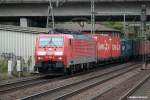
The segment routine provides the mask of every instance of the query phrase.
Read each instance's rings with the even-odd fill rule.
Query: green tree
[[[102,22],[102,24],[108,27],[120,30],[121,31],[123,31],[123,22],[116,22],[112,21],[108,21],[106,22]]]

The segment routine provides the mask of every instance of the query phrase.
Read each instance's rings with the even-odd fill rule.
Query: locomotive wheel
[[[40,73],[44,73],[45,72],[43,68],[38,68],[38,70]]]
[[[68,68],[67,71],[68,75],[72,75],[74,72],[72,68],[73,67]]]
[[[70,67],[69,70],[70,70],[70,74],[73,74],[74,72],[72,67]]]
[[[64,68],[63,71],[64,75],[67,75],[67,68]]]
[[[87,71],[89,71],[91,69],[89,68],[90,66],[88,62],[87,64],[86,68],[87,66]]]
[[[64,75],[70,75],[71,74],[70,71],[71,73],[70,68],[64,68]]]

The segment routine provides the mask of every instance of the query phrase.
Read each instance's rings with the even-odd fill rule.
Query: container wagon
[[[134,41],[133,46],[133,56],[140,59],[144,56],[142,55],[144,55],[148,57],[150,57],[150,41],[148,40],[134,40],[133,43]]]
[[[132,52],[133,48],[132,50],[133,45],[133,41],[126,38],[122,39],[121,40],[121,53],[122,59],[123,61],[127,61],[131,59],[132,58],[133,50]]]

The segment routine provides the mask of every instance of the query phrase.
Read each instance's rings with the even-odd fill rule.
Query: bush
[[[7,60],[4,60],[0,59],[0,79],[8,79],[7,70]]]
[[[12,74],[14,76],[10,77],[8,75],[8,71],[7,73],[8,69],[7,67],[8,65],[7,60],[1,59],[0,60],[0,81],[1,79],[4,80],[12,78],[17,78],[19,74],[19,72],[17,72],[16,67],[16,65],[14,65],[14,68]],[[24,77],[31,76],[32,74],[26,70],[24,71],[23,71],[22,75],[21,73],[22,77]],[[25,66],[24,64],[23,66]]]
[[[0,58],[0,72],[3,73],[7,73],[7,61],[5,60],[1,60]]]

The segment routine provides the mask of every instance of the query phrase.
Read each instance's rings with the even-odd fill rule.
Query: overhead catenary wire
[[[49,20],[51,14],[52,26],[52,30],[55,29],[55,25],[54,14],[52,2],[53,1],[49,0],[48,12],[47,19],[47,26],[45,27],[49,28]]]
[[[91,31],[92,35],[95,31],[95,1],[93,0],[91,0],[91,26],[92,26]]]
[[[49,0],[48,12],[47,16],[47,20],[46,27],[49,28],[49,20],[51,15],[52,27],[52,28],[49,33],[54,33],[55,25],[55,20],[54,11],[54,7],[52,3],[52,0]],[[56,7],[58,7],[65,3],[67,0],[56,0]]]
[[[142,48],[143,56],[143,60],[142,58],[143,64],[142,69],[146,69],[146,51],[147,53],[146,48],[147,43],[146,38],[147,40],[146,33],[146,20],[147,20],[146,16],[147,18],[146,13],[146,5],[142,5],[141,8],[141,31],[140,38],[144,40],[144,48]]]

